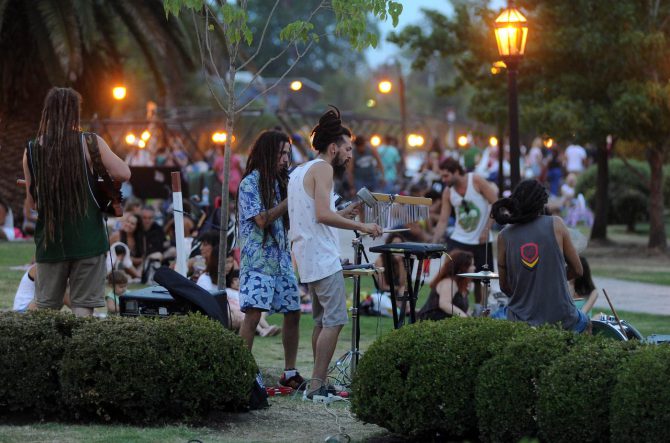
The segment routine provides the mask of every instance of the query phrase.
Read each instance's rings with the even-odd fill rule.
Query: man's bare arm
[[[288,207],[288,203],[287,199],[284,199],[276,206],[270,209],[271,210],[264,211],[254,217],[254,221],[260,229],[265,229],[269,225],[282,216],[287,211]]]

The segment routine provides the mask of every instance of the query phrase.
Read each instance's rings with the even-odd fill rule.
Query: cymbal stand
[[[342,386],[350,386],[361,354],[359,349],[360,335],[359,315],[360,295],[360,275],[353,275],[353,301],[351,310],[352,326],[351,349],[335,361],[329,370],[329,374]],[[354,265],[360,265],[364,250],[362,242],[362,238],[358,232],[354,231],[356,236],[352,241],[352,246],[354,250]]]

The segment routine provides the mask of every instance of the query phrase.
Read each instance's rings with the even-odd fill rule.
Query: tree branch
[[[268,87],[260,93],[255,96],[250,100],[239,108],[235,110],[235,114],[241,112],[253,103],[258,97],[262,96],[277,86],[295,66],[300,60],[307,53],[314,43],[314,41],[310,42],[302,53],[296,48],[297,57],[287,69],[272,85]]]
[[[263,30],[260,38],[258,47],[254,54],[249,57],[246,61],[239,66],[239,69],[242,70],[258,56],[262,47],[269,24],[274,13],[279,3],[279,0],[276,0],[268,16]]]
[[[217,95],[213,89],[209,78],[205,64],[205,55],[203,49],[199,30],[198,25],[196,18],[196,12],[193,10],[192,15],[195,29],[196,33],[196,38],[200,54],[201,63],[206,82],[209,90],[212,95],[219,106],[222,110],[226,111],[226,109],[219,99]]]

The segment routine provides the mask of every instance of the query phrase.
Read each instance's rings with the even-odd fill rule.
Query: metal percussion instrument
[[[482,280],[499,279],[499,275],[491,271],[484,270],[474,273],[465,273],[457,274],[458,276],[468,278],[475,280]]]

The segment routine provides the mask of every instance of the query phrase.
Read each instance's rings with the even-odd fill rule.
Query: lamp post
[[[520,180],[520,155],[518,121],[517,71],[519,62],[524,54],[528,31],[527,20],[513,5],[513,1],[508,1],[508,8],[502,11],[495,21],[494,26],[497,45],[499,54],[507,66],[508,80],[508,104],[511,175],[511,187],[513,190]],[[500,156],[504,151],[500,149]]]
[[[398,81],[398,94],[400,110],[401,126],[401,135],[398,148],[399,148],[404,157],[405,148],[407,143],[407,116],[406,109],[405,86],[404,78],[403,77],[400,63],[396,60],[395,66],[396,66]],[[392,90],[393,85],[391,81],[387,80],[383,80],[378,83],[378,89],[381,94],[389,94]]]

